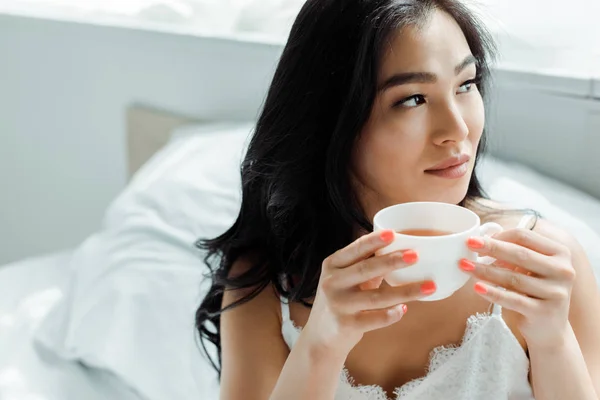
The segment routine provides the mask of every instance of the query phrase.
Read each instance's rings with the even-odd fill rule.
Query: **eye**
[[[395,103],[394,102],[393,108],[401,107],[408,108],[413,108],[425,103],[425,98],[424,96],[419,94],[420,95],[414,95],[403,99]]]
[[[460,86],[458,91],[456,92],[459,93],[464,93],[468,92],[472,90],[473,86],[479,84],[479,78],[475,78],[465,82]]]

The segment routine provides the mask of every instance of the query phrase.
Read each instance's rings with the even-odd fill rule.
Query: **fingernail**
[[[418,260],[418,253],[413,250],[407,250],[403,252],[402,257],[404,262],[408,264],[413,264],[417,262]]]
[[[403,314],[406,314],[407,313],[407,309],[408,309],[407,305],[403,304],[402,307]]]
[[[380,233],[380,238],[383,242],[387,243],[392,241],[394,237],[394,232],[390,230],[387,230]]]
[[[420,289],[421,293],[428,295],[434,293],[437,289],[435,282],[431,281],[430,282],[426,282],[421,285]]]
[[[480,294],[485,294],[488,292],[487,288],[481,283],[479,282],[474,285],[474,287],[475,291]]]
[[[467,259],[461,259],[459,263],[460,268],[464,271],[468,272],[476,270],[475,269],[475,264],[471,261]]]
[[[467,242],[468,246],[472,248],[479,249],[483,248],[485,246],[485,242],[482,238],[476,237],[470,237]]]

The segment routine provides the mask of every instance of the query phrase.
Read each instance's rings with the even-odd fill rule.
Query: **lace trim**
[[[398,399],[405,396],[411,391],[415,389],[434,372],[447,362],[451,358],[480,332],[484,325],[492,318],[502,318],[491,313],[478,313],[470,316],[467,320],[465,331],[459,345],[443,345],[433,348],[429,355],[429,363],[425,375],[407,382],[393,391]]]
[[[431,350],[429,357],[429,362],[425,375],[407,382],[401,386],[394,389],[393,393],[396,399],[408,396],[410,392],[414,390],[434,372],[446,363],[467,343],[473,339],[485,324],[492,318],[498,318],[504,322],[501,317],[489,313],[478,313],[470,316],[467,320],[465,331],[459,345],[446,345],[438,346]],[[364,385],[356,384],[345,366],[340,375],[340,383],[361,394],[372,396],[376,399],[389,400],[381,386],[377,385]],[[302,328],[297,326],[291,319],[284,321],[300,334]]]

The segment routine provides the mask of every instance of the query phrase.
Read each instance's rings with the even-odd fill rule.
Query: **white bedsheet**
[[[77,363],[61,360],[34,347],[32,340],[32,335],[39,322],[54,303],[61,295],[60,285],[68,275],[68,261],[72,252],[69,251],[26,260],[0,267],[0,400],[135,400],[139,399],[124,385],[105,372],[87,368]]]

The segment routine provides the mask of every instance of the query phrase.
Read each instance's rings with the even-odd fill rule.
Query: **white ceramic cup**
[[[376,253],[381,255],[400,250],[415,250],[420,258],[416,264],[395,270],[384,277],[385,281],[392,286],[423,280],[434,280],[438,290],[433,294],[421,299],[421,301],[432,301],[447,298],[467,283],[470,276],[459,268],[459,261],[463,258],[480,263],[490,264],[496,260],[490,257],[477,257],[477,254],[469,250],[466,243],[470,236],[491,236],[504,230],[501,226],[492,222],[481,225],[479,216],[466,208],[451,204],[434,202],[412,202],[391,206],[381,210],[375,215],[373,225],[375,231],[390,229],[396,231],[393,242]],[[415,229],[451,232],[451,234],[439,236],[414,236],[397,233],[401,231]]]

